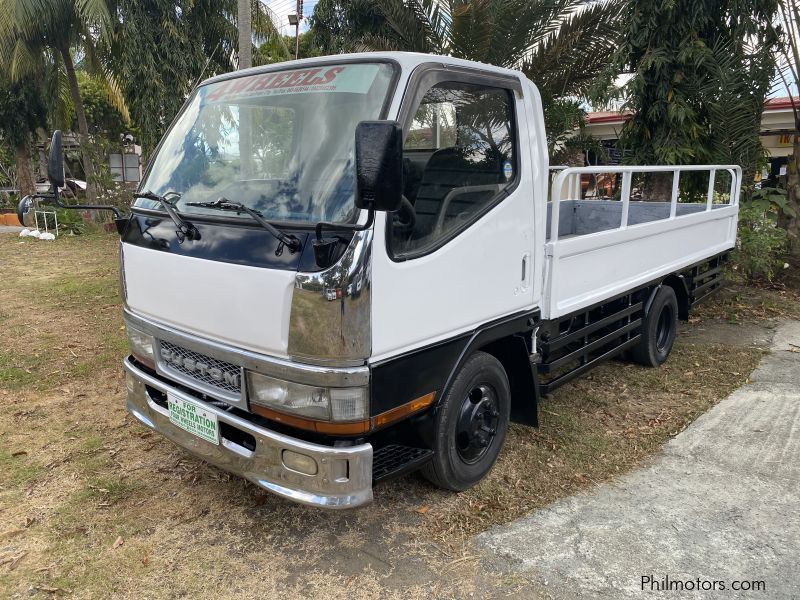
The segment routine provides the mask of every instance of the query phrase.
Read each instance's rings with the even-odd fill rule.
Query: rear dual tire
[[[677,335],[678,313],[678,306],[677,297],[672,287],[665,285],[658,288],[645,318],[642,328],[640,342],[631,349],[630,355],[633,361],[646,366],[658,367],[666,361],[672,349]]]

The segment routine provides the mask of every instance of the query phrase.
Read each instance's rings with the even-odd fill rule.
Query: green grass
[[[69,301],[89,307],[99,300],[114,301],[119,300],[118,282],[114,273],[103,273],[101,274],[71,275],[63,275],[52,281],[41,283],[41,292],[47,297],[57,300]]]
[[[84,491],[84,497],[87,499],[111,504],[115,504],[125,500],[132,496],[139,488],[138,484],[134,483],[119,475],[106,475],[98,477],[92,477],[87,481],[87,485]]]
[[[83,440],[83,445],[86,451],[92,452],[103,448],[105,441],[102,437],[95,435],[91,434]]]
[[[18,390],[30,386],[39,384],[44,374],[43,372],[48,363],[48,357],[43,354],[34,355],[18,353],[0,352],[0,386],[13,390]]]
[[[45,469],[25,454],[17,456],[13,456],[13,451],[9,451],[0,449],[0,483],[2,487],[11,486],[25,486],[45,473]]]

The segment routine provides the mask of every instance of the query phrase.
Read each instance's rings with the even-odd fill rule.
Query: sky
[[[275,15],[277,25],[282,34],[287,35],[294,35],[294,27],[289,25],[288,18],[288,14],[294,14],[296,10],[297,0],[262,0]],[[303,13],[305,17],[300,24],[300,32],[308,30],[308,17],[313,13],[314,7],[318,0],[304,0]]]

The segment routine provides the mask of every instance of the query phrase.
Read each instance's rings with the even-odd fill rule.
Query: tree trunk
[[[238,39],[239,55],[238,67],[240,70],[252,67],[252,44],[251,5],[250,0],[237,0]]]
[[[795,216],[781,215],[780,223],[787,231],[789,238],[790,256],[800,265],[800,132],[800,123],[797,123],[793,138],[793,155],[788,157],[787,172],[787,181],[788,203],[790,207],[794,209]]]
[[[74,106],[80,137],[82,162],[87,183],[86,196],[89,203],[96,203],[96,188],[94,179],[95,171],[89,148],[90,141],[87,121],[79,90],[73,61],[68,46],[62,46],[59,50],[64,61],[70,93]]]
[[[20,196],[25,196],[35,194],[35,185],[29,145],[27,140],[15,147],[15,152],[17,179],[17,184],[20,192]]]
[[[661,173],[646,173],[642,193],[642,200],[646,202],[670,202],[672,196],[673,172]]]

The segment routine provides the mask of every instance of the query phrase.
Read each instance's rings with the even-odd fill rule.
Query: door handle
[[[526,253],[522,256],[521,267],[521,275],[522,287],[525,288],[527,287],[529,280],[529,270],[530,254]]]

